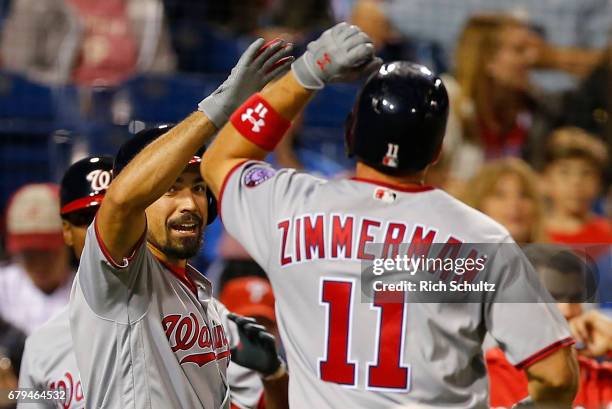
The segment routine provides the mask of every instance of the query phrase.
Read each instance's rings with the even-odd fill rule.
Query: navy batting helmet
[[[113,163],[112,157],[108,156],[90,156],[76,162],[69,167],[63,176],[60,187],[60,214],[65,218],[76,213],[90,212],[95,215],[95,211],[99,206],[110,183],[112,178],[111,174]]]
[[[445,132],[449,107],[448,95],[442,81],[424,66],[408,62],[400,61],[386,64],[370,77],[359,94],[352,112],[347,120],[346,133],[346,145],[348,154],[386,174],[403,174],[421,171],[435,159],[440,150]]]
[[[160,126],[143,130],[139,132],[121,146],[116,154],[113,166],[113,176],[116,178],[119,174],[135,156],[147,146],[159,137],[169,131],[174,125],[160,125]],[[216,200],[210,191],[207,191],[208,205],[208,215],[207,224],[213,223],[217,215],[217,209]],[[203,145],[187,164],[199,164],[205,149]]]

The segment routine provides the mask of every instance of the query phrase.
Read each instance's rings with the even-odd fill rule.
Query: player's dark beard
[[[198,235],[196,238],[170,239],[170,242],[165,246],[161,247],[162,252],[171,258],[180,259],[189,259],[197,255],[203,243],[202,236]]]
[[[197,255],[203,243],[202,228],[203,224],[202,219],[199,215],[192,213],[188,213],[180,217],[173,219],[167,221],[167,238],[164,244],[158,243],[153,238],[149,238],[157,248],[170,258],[179,259],[189,259]],[[197,233],[194,237],[176,238],[171,235],[172,228],[184,223],[195,223]]]

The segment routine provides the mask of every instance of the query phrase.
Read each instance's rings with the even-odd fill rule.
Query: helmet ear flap
[[[350,111],[345,120],[345,124],[344,128],[345,134],[345,150],[348,157],[350,158],[354,156],[354,134],[355,118],[354,111]]]

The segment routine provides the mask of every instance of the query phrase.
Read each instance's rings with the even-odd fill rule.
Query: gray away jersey
[[[70,330],[68,306],[60,311],[57,315],[31,334],[27,339],[24,351],[19,379],[19,388],[31,388],[38,391],[55,390],[65,392],[65,396],[56,403],[49,401],[39,401],[35,403],[20,403],[17,409],[50,409],[54,408],[67,409],[81,409],[85,407],[85,400],[80,378],[73,350],[73,345]],[[244,409],[256,409],[263,394],[263,386],[259,375],[255,372],[234,363],[230,363],[227,373],[231,402],[239,408]],[[234,346],[239,340],[235,323],[227,319],[228,310],[218,302],[218,307],[222,320],[227,332],[230,345]]]
[[[226,371],[230,355],[228,342],[217,306],[213,300],[211,284],[201,274],[189,268],[183,273],[190,279],[180,278],[181,272],[163,264],[149,251],[144,240],[139,243],[131,256],[118,265],[111,259],[97,236],[94,222],[89,228],[70,302],[70,324],[76,358],[81,375],[87,408],[158,409],[180,409],[195,408],[216,409],[229,407],[229,391],[226,380]]]
[[[27,337],[19,377],[19,388],[31,388],[39,391],[50,390],[56,390],[64,393],[63,399],[56,402],[50,401],[40,401],[33,403],[20,403],[17,409],[41,409],[45,408],[80,409],[85,408],[85,401],[79,373],[76,364],[76,359],[72,350],[72,342],[70,331],[68,308],[67,305],[55,316]]]
[[[516,256],[501,265],[492,264],[488,279],[501,283],[526,274],[530,266],[504,228],[486,216],[437,189],[426,188],[409,191],[361,180],[324,180],[288,169],[276,171],[263,162],[248,162],[234,168],[223,185],[220,201],[221,216],[227,231],[240,242],[268,274],[275,292],[277,317],[282,339],[286,349],[290,374],[289,396],[292,409],[309,408],[390,408],[400,405],[418,405],[423,408],[488,408],[488,387],[481,343],[487,331],[501,345],[510,361],[518,367],[524,367],[556,349],[572,343],[567,325],[554,305],[529,302],[542,299],[540,289],[529,288],[522,293],[523,303],[480,302],[464,303],[385,303],[378,299],[361,301],[361,262],[370,256],[368,243],[415,243],[423,240],[442,244],[454,240],[465,243],[499,243],[516,250]]]

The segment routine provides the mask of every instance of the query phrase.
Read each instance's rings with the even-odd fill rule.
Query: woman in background
[[[469,183],[470,188],[463,198],[466,203],[488,215],[508,229],[513,239],[519,243],[532,243],[542,241],[543,237],[543,213],[542,197],[538,189],[537,176],[527,163],[517,158],[505,158],[485,164]]]
[[[451,174],[464,181],[470,178],[485,161],[508,156],[522,157],[528,142],[534,134],[546,133],[558,110],[556,99],[548,99],[544,105],[529,80],[530,71],[545,62],[547,49],[540,37],[521,21],[508,15],[481,15],[470,18],[461,34],[455,53],[454,78],[443,78],[451,96],[451,114],[449,134],[454,134],[451,139],[455,149],[451,149]]]

